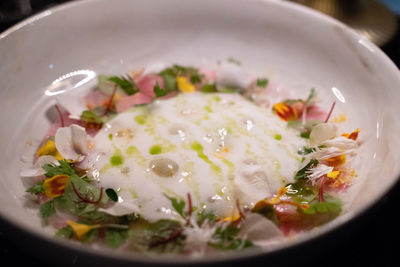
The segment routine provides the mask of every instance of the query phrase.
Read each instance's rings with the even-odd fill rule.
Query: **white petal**
[[[310,143],[314,145],[318,145],[325,141],[336,137],[338,129],[336,125],[332,123],[321,123],[315,126],[314,126],[310,134]]]
[[[119,201],[114,204],[110,207],[106,208],[99,208],[99,211],[115,216],[121,216],[130,214],[135,213],[139,213],[139,208],[137,204],[136,204],[134,200],[124,201],[126,200],[119,199],[122,201]]]
[[[32,167],[21,171],[20,176],[25,177],[36,177],[42,175],[43,175],[47,172],[42,168],[45,164],[47,164],[51,163],[58,166],[59,164],[59,162],[52,156],[46,155],[38,158],[34,165]]]
[[[336,147],[344,150],[345,149],[355,149],[357,146],[357,142],[351,139],[341,136],[340,136],[333,139],[322,142],[321,145],[324,145],[330,147]]]
[[[275,224],[270,220],[261,215],[254,213],[250,213],[252,214],[247,215],[242,225],[242,230],[241,234],[256,245],[263,247],[269,246],[283,241],[284,239],[283,234]]]
[[[324,175],[325,175],[333,171],[333,167],[328,166],[324,164],[319,164],[319,165],[307,171],[307,177],[314,185],[316,181],[316,180]]]
[[[79,162],[79,161],[83,160],[84,156],[83,155],[87,154],[87,136],[86,132],[84,128],[78,125],[73,124],[68,127],[63,127],[58,129],[55,136],[55,141],[56,147],[59,152],[64,158],[72,160]]]

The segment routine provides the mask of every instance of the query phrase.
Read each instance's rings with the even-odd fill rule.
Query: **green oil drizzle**
[[[149,152],[151,155],[155,155],[163,153],[163,149],[162,149],[161,145],[152,145],[154,146],[150,147]]]
[[[147,118],[147,114],[140,114],[142,115],[138,115],[134,117],[134,119],[138,124],[143,125],[146,123]]]
[[[111,166],[119,166],[123,164],[124,160],[122,156],[121,151],[118,149],[116,149],[114,155],[110,158],[110,162]]]

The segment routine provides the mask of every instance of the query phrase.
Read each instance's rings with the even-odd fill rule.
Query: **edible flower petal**
[[[356,140],[357,140],[359,132],[360,132],[360,129],[356,129],[354,132],[350,133],[344,133],[341,135],[347,138],[355,141]]]
[[[84,128],[75,124],[70,125],[72,126],[67,127],[63,127],[58,129],[55,136],[55,144],[57,149],[64,158],[70,160],[78,162],[82,161],[84,157],[87,153],[87,136],[86,132]]]
[[[40,147],[36,153],[37,157],[39,157],[47,155],[53,156],[56,160],[62,160],[63,158],[62,156],[57,149],[56,146],[55,142],[51,140],[47,140],[47,142],[41,147]]]
[[[319,165],[307,171],[307,177],[311,182],[314,186],[315,185],[318,179],[324,175],[327,175],[333,171],[333,167],[328,166],[324,164],[319,164]]]
[[[299,116],[298,115],[297,109],[294,108],[284,102],[280,102],[273,105],[273,109],[280,118],[285,121],[297,120]]]
[[[327,173],[327,177],[329,178],[333,178],[334,179],[338,177],[340,173],[340,171],[333,171],[329,173]]]
[[[283,234],[279,229],[271,220],[265,219],[265,217],[261,215],[256,213],[252,213],[247,216],[241,227],[242,229],[242,235],[247,237],[246,238],[252,241],[256,245],[262,247],[270,247],[271,245],[278,244],[283,240],[284,236]]]
[[[221,223],[216,223],[212,225],[206,219],[200,226],[192,217],[189,225],[184,227],[183,232],[186,237],[185,241],[185,249],[192,252],[191,256],[196,258],[203,256],[208,246],[208,242],[213,242],[213,236],[217,228],[221,226]]]
[[[43,186],[45,190],[45,195],[50,198],[54,198],[63,195],[67,183],[69,179],[69,176],[65,175],[56,175],[52,177],[48,179],[47,179],[43,182]]]
[[[91,230],[97,228],[101,226],[99,225],[90,225],[82,224],[75,222],[71,220],[67,220],[66,223],[71,227],[78,238],[79,239],[80,239]]]
[[[343,155],[340,155],[330,158],[326,160],[327,164],[328,165],[334,167],[336,167],[342,165],[346,162],[346,155],[342,154]]]
[[[337,126],[333,123],[320,123],[313,127],[310,134],[310,143],[314,145],[318,145],[327,140],[334,139],[337,135],[337,130],[338,130]]]
[[[58,160],[56,160],[53,156],[47,155],[43,155],[45,156],[40,156],[36,161],[33,166],[27,169],[22,170],[20,174],[23,177],[36,177],[42,175],[43,175],[47,172],[42,168],[45,164],[52,164],[58,166],[59,164]]]
[[[195,88],[194,85],[189,82],[188,81],[186,77],[178,76],[176,78],[177,85],[180,91],[184,93],[191,93],[195,92]]]

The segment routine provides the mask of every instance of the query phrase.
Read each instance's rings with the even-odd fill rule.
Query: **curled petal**
[[[139,208],[137,204],[134,200],[130,200],[130,201],[119,199],[119,201],[115,203],[111,206],[106,208],[100,208],[99,211],[115,216],[120,216],[127,215],[133,213],[137,213],[139,212]]]
[[[88,225],[75,222],[71,220],[66,220],[67,224],[71,227],[78,238],[79,239],[80,239],[91,230],[97,228],[101,226],[99,225]]]
[[[321,123],[315,126],[314,126],[310,134],[310,140],[311,144],[316,145],[318,145],[325,141],[329,140],[336,137],[338,128],[337,127],[334,123]]]
[[[242,235],[246,236],[248,240],[250,240],[256,245],[263,247],[269,247],[282,241],[284,237],[283,234],[275,224],[271,220],[267,219],[263,216],[256,213],[251,214],[247,215],[246,220],[243,221],[242,230]]]
[[[40,156],[36,161],[32,167],[21,171],[20,176],[25,177],[36,177],[42,175],[43,175],[47,172],[42,168],[45,164],[48,164],[59,165],[59,163],[54,157],[49,155],[44,155],[46,156]]]
[[[55,136],[55,140],[56,148],[65,159],[73,160],[78,162],[82,160],[87,153],[87,136],[86,132],[84,128],[75,124],[70,125],[72,126],[67,127],[63,127],[58,129]]]

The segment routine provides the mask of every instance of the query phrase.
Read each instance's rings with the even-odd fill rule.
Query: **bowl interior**
[[[32,159],[33,151],[49,126],[49,121],[45,118],[48,107],[56,103],[53,96],[56,91],[75,86],[74,90],[84,90],[96,83],[96,73],[121,73],[157,62],[166,62],[197,65],[201,63],[222,60],[232,57],[241,61],[245,68],[270,78],[272,82],[294,90],[298,96],[306,95],[310,88],[316,88],[322,97],[324,109],[328,109],[333,101],[337,102],[336,113],[347,113],[348,120],[343,127],[350,131],[360,127],[363,144],[357,165],[358,177],[354,187],[354,196],[346,214],[318,230],[311,232],[305,239],[317,236],[351,219],[381,198],[397,179],[399,172],[398,161],[400,144],[396,134],[400,128],[400,121],[395,116],[400,113],[400,96],[397,91],[400,81],[398,70],[379,49],[338,22],[300,6],[286,2],[272,1],[209,0],[197,1],[163,0],[93,0],[74,2],[42,13],[19,24],[0,35],[0,78],[2,85],[0,92],[1,106],[0,159],[0,214],[4,219],[44,238],[50,238],[52,231],[44,231],[35,209],[26,198],[24,181],[19,176],[20,169]],[[60,78],[65,80],[61,87],[54,88],[54,82]]]

